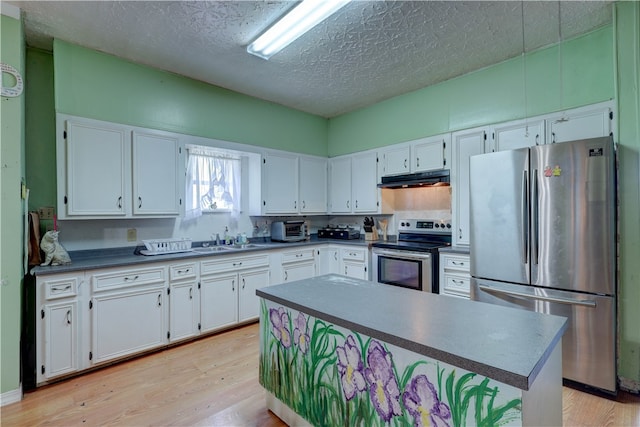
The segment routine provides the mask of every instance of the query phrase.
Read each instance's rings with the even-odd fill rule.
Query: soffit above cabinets
[[[331,117],[427,86],[521,55],[524,45],[528,52],[590,31],[612,22],[612,1],[393,1],[353,1],[266,62],[249,54],[244,49],[255,37],[293,5],[287,1],[7,1],[23,9],[27,45],[50,50],[55,38],[182,75],[323,117]],[[524,38],[522,21],[524,13]]]

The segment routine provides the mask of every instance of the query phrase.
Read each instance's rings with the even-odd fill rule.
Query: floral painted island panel
[[[310,423],[317,426],[515,426],[522,425],[522,391],[479,375],[312,317],[304,313],[261,299],[260,330],[260,383],[269,392]]]

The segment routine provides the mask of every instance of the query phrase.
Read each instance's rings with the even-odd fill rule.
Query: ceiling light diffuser
[[[295,7],[247,47],[247,52],[266,60],[281,50],[323,20],[350,2],[350,0],[303,0],[300,4]]]

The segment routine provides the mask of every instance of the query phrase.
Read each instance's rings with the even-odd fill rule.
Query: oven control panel
[[[451,219],[402,219],[398,221],[398,231],[401,232],[421,233],[436,234],[451,234]]]

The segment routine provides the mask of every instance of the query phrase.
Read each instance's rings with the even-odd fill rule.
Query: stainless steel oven
[[[377,248],[373,246],[372,251],[372,260],[375,273],[377,270],[377,282],[430,292],[432,292],[432,254],[428,253],[416,252],[401,250]]]
[[[398,222],[398,241],[377,242],[372,245],[372,259],[373,275],[372,279],[380,283],[403,287],[427,292],[438,293],[439,289],[438,266],[438,248],[451,245],[451,227],[450,220],[434,219],[403,219]]]

